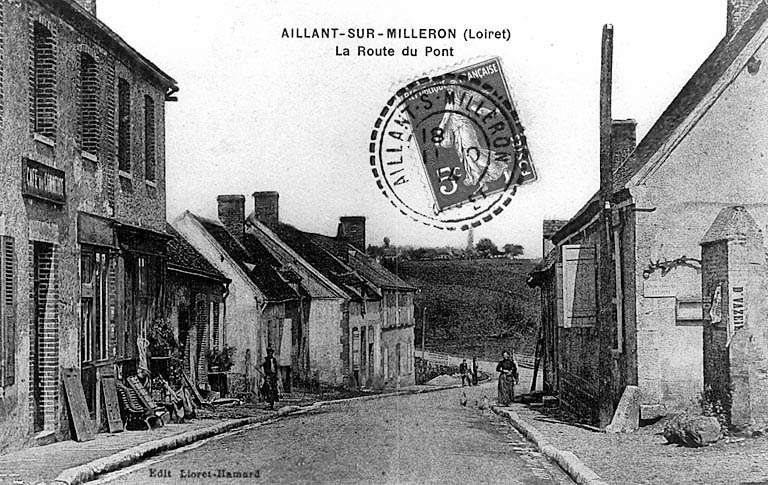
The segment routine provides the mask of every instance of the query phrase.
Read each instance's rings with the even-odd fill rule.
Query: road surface
[[[484,395],[492,402],[495,395],[495,382],[480,387],[466,388],[467,406],[461,406],[462,389],[344,403],[322,408],[318,413],[291,417],[275,423],[233,433],[163,455],[102,478],[99,483],[339,483],[444,483],[567,484],[572,483],[564,473],[539,453],[511,426],[488,409],[482,409]]]

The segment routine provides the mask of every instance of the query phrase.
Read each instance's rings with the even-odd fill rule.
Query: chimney
[[[764,0],[727,0],[726,38],[729,39],[735,35],[754,11]]]
[[[366,252],[366,241],[365,226],[366,218],[362,216],[342,216],[340,220],[337,233],[337,238],[352,245],[364,253]]]
[[[612,169],[615,170],[617,166],[621,164],[634,150],[636,146],[636,128],[637,122],[633,119],[625,120],[612,120],[611,134],[612,142]]]
[[[566,220],[551,220],[547,219],[543,220],[542,229],[542,237],[543,241],[542,252],[542,257],[546,257],[553,247],[552,237],[564,226],[570,221]]]
[[[258,191],[253,193],[254,203],[254,214],[257,220],[261,222],[271,229],[275,229],[279,221],[279,193],[275,191]]]
[[[244,211],[245,197],[242,195],[220,195],[217,197],[218,209],[218,215],[219,219],[224,226],[237,240],[242,241],[244,235],[245,221],[245,209]]]
[[[96,15],[96,8],[97,0],[76,0],[76,4],[77,3],[92,15],[95,17]]]

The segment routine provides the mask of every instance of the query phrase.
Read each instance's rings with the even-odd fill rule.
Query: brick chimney
[[[243,239],[245,226],[245,197],[242,195],[220,195],[217,197],[218,209],[218,215],[219,219],[224,226],[234,237],[240,241]]]
[[[542,250],[542,257],[546,257],[553,247],[552,236],[570,221],[566,220],[553,220],[545,219],[542,224],[542,237],[543,241]]]
[[[279,193],[275,191],[257,191],[252,194],[254,199],[254,214],[257,220],[261,222],[271,229],[276,228],[279,221]]]
[[[726,34],[726,38],[730,39],[741,27],[754,11],[764,0],[727,0],[727,13]]]
[[[337,238],[352,245],[364,253],[366,252],[366,218],[363,216],[341,216],[337,232]]]
[[[612,120],[612,165],[614,170],[620,164],[633,152],[636,146],[636,128],[637,122],[633,119],[628,119],[624,120]]]
[[[96,8],[97,0],[76,0],[76,4],[77,3],[92,15],[95,17],[96,15]]]

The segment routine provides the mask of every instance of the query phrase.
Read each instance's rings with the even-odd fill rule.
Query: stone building
[[[768,7],[761,1],[729,0],[725,36],[636,147],[634,121],[614,121],[612,128],[612,158],[600,171],[612,175],[601,179],[601,191],[589,200],[568,223],[550,237],[555,248],[545,257],[545,264],[531,275],[531,284],[541,288],[542,312],[549,370],[545,374],[548,386],[561,397],[561,402],[592,421],[607,425],[626,385],[639,385],[641,392],[641,418],[651,418],[696,401],[703,389],[702,328],[707,319],[701,303],[712,295],[702,295],[700,243],[720,211],[726,206],[745,206],[760,224],[765,224],[768,193],[764,188],[768,175],[764,158],[768,145],[764,122],[768,113],[766,73],[760,63],[768,54]],[[610,250],[611,259],[601,258],[601,238]]]
[[[299,337],[302,319],[300,301],[294,276],[283,268],[258,241],[245,232],[244,196],[218,196],[219,221],[209,220],[186,211],[172,222],[173,227],[214,267],[232,282],[228,285],[225,309],[226,317],[218,335],[214,335],[210,340],[235,348],[234,365],[228,372],[229,391],[246,395],[258,393],[262,363],[268,348],[273,348],[282,371],[283,385],[289,389],[294,359],[299,359],[294,353],[294,340]]]
[[[365,218],[360,216],[341,217],[336,236],[332,237],[303,231],[281,221],[279,217],[279,194],[275,192],[254,192],[254,211],[247,219],[248,231],[254,235],[279,258],[295,265],[312,277],[302,279],[301,283],[308,295],[318,294],[317,282],[325,282],[325,288],[344,298],[334,302],[337,308],[324,309],[328,300],[319,296],[311,296],[306,305],[310,315],[306,328],[310,341],[310,371],[317,370],[321,376],[336,376],[332,380],[339,384],[357,387],[392,387],[415,384],[414,357],[414,325],[413,294],[416,290],[366,255]]]
[[[181,368],[199,388],[209,389],[207,354],[209,350],[221,350],[224,344],[223,331],[226,326],[226,299],[231,281],[215,268],[180,234],[168,223],[165,230],[172,238],[168,243],[168,249],[165,306],[166,321],[180,352],[182,363]],[[152,356],[157,359],[169,356]]]
[[[51,0],[0,2],[0,151],[5,159],[0,166],[0,235],[2,246],[3,301],[0,318],[0,449],[30,442],[45,442],[68,437],[70,426],[59,369],[80,368],[89,413],[97,423],[102,420],[99,398],[101,376],[133,371],[139,365],[136,339],[144,335],[159,308],[166,245],[165,222],[165,104],[178,89],[175,82],[95,17],[96,1]]]

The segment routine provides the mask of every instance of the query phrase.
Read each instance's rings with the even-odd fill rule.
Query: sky
[[[465,246],[467,233],[437,230],[404,217],[378,190],[368,165],[368,144],[375,120],[390,96],[407,81],[490,57],[500,56],[540,180],[519,190],[502,215],[475,230],[474,241],[487,236],[500,246],[510,242],[523,245],[527,257],[541,257],[541,220],[570,218],[598,188],[598,113],[601,28],[606,22],[614,25],[613,118],[637,120],[639,140],[724,35],[726,0],[548,1],[421,2],[394,0],[384,2],[241,0],[98,0],[98,17],[134,47],[179,82],[178,102],[166,104],[166,162],[167,216],[170,221],[186,210],[215,219],[217,194],[243,194],[250,213],[253,191],[274,190],[280,193],[280,219],[303,230],[334,234],[340,215],[366,215],[368,243],[380,244],[386,235],[395,245]],[[373,39],[369,40],[280,38],[284,28],[456,28],[459,37],[453,40]],[[337,46],[355,51],[359,47],[417,47],[418,57],[342,57],[335,54]],[[467,29],[510,30],[511,40],[462,40]],[[453,57],[424,57],[424,47],[453,48]]]

